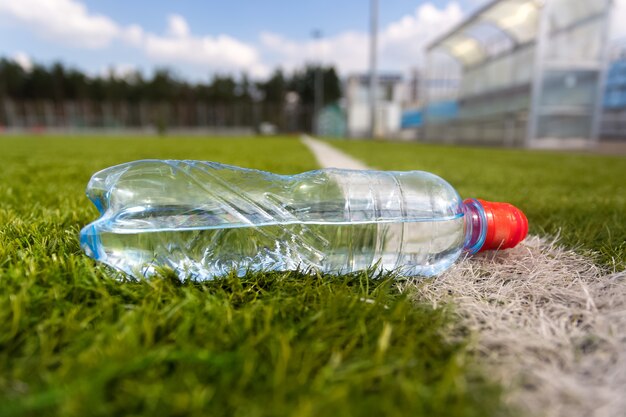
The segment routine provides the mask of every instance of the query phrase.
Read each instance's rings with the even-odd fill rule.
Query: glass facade
[[[445,53],[456,65],[458,116],[454,123],[446,122],[456,132],[445,136],[457,136],[456,141],[481,141],[476,126],[488,125],[490,141],[500,133],[503,143],[515,145],[540,146],[550,142],[574,139],[578,142],[593,143],[597,136],[606,66],[605,61],[610,0],[501,0],[491,2],[446,35],[430,45],[427,60],[428,64],[427,77],[436,77],[440,69],[432,64],[445,62],[434,57]],[[423,136],[434,141],[445,127],[439,119],[431,118],[425,112]],[[449,97],[442,98],[430,91],[426,85],[426,107]],[[510,133],[510,125],[516,125],[514,137]]]

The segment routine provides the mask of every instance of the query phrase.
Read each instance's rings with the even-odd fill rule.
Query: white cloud
[[[168,63],[181,62],[199,65],[213,70],[222,71],[247,70],[257,77],[267,74],[267,69],[261,64],[258,52],[253,46],[238,40],[228,35],[206,36],[191,36],[187,21],[180,15],[170,15],[168,22],[167,34],[163,36],[151,33],[144,33],[141,47],[148,56],[160,62]]]
[[[626,22],[626,0],[614,0],[614,8],[611,14],[612,39],[618,39],[622,41],[626,41],[626,25],[623,24]]]
[[[368,35],[360,32],[345,32],[330,38],[325,38],[316,40],[298,41],[291,40],[275,33],[263,32],[260,37],[262,49],[270,55],[276,56],[273,64],[278,65],[289,71],[301,65],[305,62],[317,62],[322,61],[327,64],[334,64],[343,71],[356,71],[365,68],[368,57]]]
[[[408,15],[388,26],[381,35],[381,61],[393,66],[402,66],[411,63],[415,65],[422,62],[424,50],[427,44],[462,20],[464,14],[457,2],[453,2],[440,9],[429,3],[420,6],[412,15]]]
[[[261,63],[259,55],[254,46],[245,43],[225,34],[213,36],[192,36],[188,24],[182,16],[174,14],[169,16],[166,34],[160,35],[146,31],[139,25],[120,26],[108,17],[89,12],[83,3],[78,0],[0,0],[0,16],[7,17],[10,22],[21,25],[38,34],[45,39],[67,45],[94,49],[107,47],[116,40],[139,49],[156,62],[170,65],[189,64],[201,66],[210,71],[225,71],[246,70],[255,76],[262,76],[268,73],[268,69]]]
[[[455,1],[440,9],[428,2],[417,8],[414,13],[407,15],[383,28],[379,35],[379,55],[381,69],[404,70],[421,62],[425,45],[437,36],[450,28],[461,20],[463,15],[460,5]],[[368,65],[369,37],[366,32],[344,32],[337,35],[319,40],[293,41],[274,33],[263,33],[260,38],[261,44],[264,49],[277,57],[276,63],[281,63],[288,70],[306,61],[313,62],[321,59],[325,62],[335,64],[342,72],[365,71]]]
[[[198,37],[182,36],[161,36],[147,33],[142,48],[148,56],[158,61],[166,63],[188,63],[202,65],[214,70],[222,71],[252,68],[259,64],[259,55],[255,48],[227,35]]]
[[[116,63],[116,64],[103,68],[94,75],[105,77],[111,77],[117,79],[128,79],[134,76],[138,72],[138,68],[135,65],[126,63]]]
[[[0,0],[0,14],[9,17],[12,22],[23,25],[47,39],[57,40],[71,45],[89,48],[100,48],[108,45],[118,34],[120,29],[116,23],[106,16],[89,13],[83,4],[74,0]]]
[[[173,14],[168,17],[168,35],[175,37],[188,37],[190,33],[189,27],[185,19],[181,16],[177,14]]]
[[[11,57],[13,61],[14,61],[21,66],[23,70],[28,72],[32,70],[33,66],[33,64],[31,58],[25,53],[21,51],[19,51],[14,54]]]
[[[139,25],[133,24],[123,29],[119,35],[122,40],[128,44],[135,47],[141,47],[145,34],[143,30]]]
[[[142,51],[150,60],[156,63],[176,66],[191,65],[206,71],[245,71],[256,77],[267,76],[270,68],[279,65],[289,70],[308,62],[316,61],[322,58],[325,63],[336,65],[342,73],[365,71],[368,65],[369,37],[366,32],[346,31],[327,38],[298,41],[281,35],[267,32],[261,33],[257,44],[247,43],[227,34],[194,35],[183,15],[174,14],[168,16],[166,31],[162,34],[147,31],[137,24],[126,26],[120,25],[108,17],[91,12],[80,0],[0,0],[0,15],[13,24],[20,25],[50,41],[72,46],[95,49],[110,47],[115,41]],[[459,21],[464,13],[456,0],[441,9],[430,3],[423,4],[413,12],[381,29],[379,40],[381,69],[404,70],[421,62],[423,49],[427,42]]]

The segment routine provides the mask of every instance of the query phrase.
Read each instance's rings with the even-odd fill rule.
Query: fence
[[[613,139],[626,140],[626,108],[608,111],[604,112],[601,128],[601,136],[605,139]]]
[[[458,118],[425,125],[417,131],[418,141],[463,144],[479,144],[497,146],[520,146],[524,144],[528,120],[526,113],[510,113],[508,114],[501,114],[496,117],[491,117],[464,119]]]
[[[0,130],[10,131],[33,130],[63,130],[72,131],[95,130],[127,130],[131,129],[164,131],[169,130],[216,130],[225,131],[256,130],[264,123],[274,125],[278,132],[310,132],[312,127],[313,107],[304,105],[280,105],[261,103],[234,103],[228,104],[169,102],[141,102],[137,103],[119,102],[68,101],[64,102],[44,101],[18,101],[6,99],[0,101]]]
[[[521,147],[525,145],[528,121],[528,115],[524,112],[515,112],[513,113],[504,113],[496,116],[477,118],[456,118],[428,124],[416,129],[411,129],[414,133],[411,137],[421,141],[462,144],[479,144],[495,146],[502,146]],[[611,111],[606,111],[602,114],[600,133],[600,140],[626,141],[626,109]],[[583,139],[571,137],[568,141],[560,141],[561,145],[576,147],[588,145]],[[568,120],[554,117],[552,122],[561,129],[566,129],[570,124]],[[559,146],[554,140],[546,139],[542,141],[536,141],[535,146],[540,147],[543,142],[546,147]]]

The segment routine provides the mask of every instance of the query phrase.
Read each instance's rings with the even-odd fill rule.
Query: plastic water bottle
[[[491,203],[474,199],[463,201],[453,187],[436,175],[420,171],[403,172],[326,169],[288,176],[203,161],[143,160],[112,167],[96,173],[88,184],[87,195],[101,213],[99,219],[83,228],[80,234],[81,246],[88,255],[136,278],[149,277],[163,267],[173,269],[181,279],[205,280],[235,271],[241,276],[248,271],[316,270],[331,273],[348,273],[371,268],[380,271],[393,271],[409,276],[438,274],[448,268],[464,253],[473,254],[480,250],[513,247],[527,236],[528,222],[520,210],[506,203]]]

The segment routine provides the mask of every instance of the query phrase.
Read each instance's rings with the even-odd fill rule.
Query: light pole
[[[378,20],[378,0],[371,0],[370,9],[371,16],[370,29],[370,71],[369,84],[370,118],[370,137],[374,138],[376,134],[377,123],[376,122],[376,113],[377,91],[378,84],[377,63]]]
[[[318,119],[323,106],[323,61],[319,47],[317,48],[317,64],[315,72],[314,91],[314,102],[313,125],[313,131],[317,136],[319,133]],[[322,33],[321,30],[314,30],[311,35],[318,45],[322,37]]]

